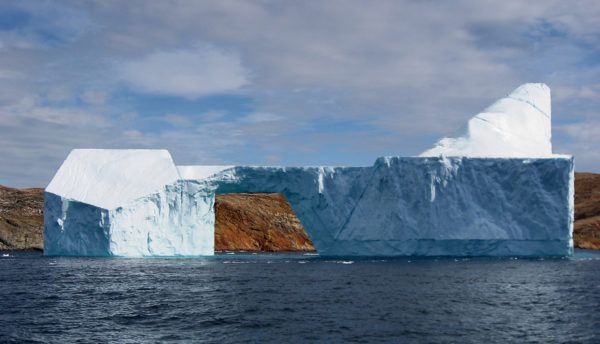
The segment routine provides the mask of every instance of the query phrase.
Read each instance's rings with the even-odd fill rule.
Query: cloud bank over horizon
[[[380,155],[416,156],[440,137],[452,132],[491,103],[525,82],[545,82],[553,91],[553,151],[576,155],[576,170],[600,171],[600,25],[600,4],[591,0],[574,3],[547,1],[538,3],[470,1],[444,2],[382,1],[368,4],[360,1],[299,2],[231,1],[210,2],[25,1],[0,3],[0,156],[0,184],[19,187],[46,185],[71,148],[167,148],[178,164],[369,165]]]

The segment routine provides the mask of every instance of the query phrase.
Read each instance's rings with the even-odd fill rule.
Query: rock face
[[[0,186],[0,250],[43,250],[43,238],[42,234],[43,220],[43,189],[34,188],[21,190]]]
[[[215,202],[215,251],[269,251],[273,252],[282,251],[315,251],[314,247],[306,232],[283,195],[278,193],[241,193],[233,194],[217,195]]]
[[[576,173],[575,182],[575,211],[574,236],[575,246],[579,248],[592,249],[600,249],[600,174],[590,173]]]

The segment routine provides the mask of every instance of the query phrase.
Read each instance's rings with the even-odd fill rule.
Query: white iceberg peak
[[[552,156],[551,133],[551,101],[550,88],[542,83],[527,83],[519,87],[507,96],[497,101],[480,113],[470,119],[456,136],[443,138],[438,141],[434,147],[420,154],[421,157],[436,156],[507,157],[545,157]]]

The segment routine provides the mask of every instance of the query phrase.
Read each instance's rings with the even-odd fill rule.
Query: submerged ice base
[[[205,179],[182,179],[166,186],[156,193],[140,198],[114,209],[106,210],[72,201],[50,193],[46,193],[46,255],[146,256],[183,256],[212,255],[214,251],[214,200],[216,194],[244,192],[280,192],[285,195],[321,256],[401,256],[408,255],[431,256],[564,256],[572,253],[573,189],[573,160],[569,157],[528,159],[482,158],[410,158],[392,157],[378,159],[372,167],[224,167]]]

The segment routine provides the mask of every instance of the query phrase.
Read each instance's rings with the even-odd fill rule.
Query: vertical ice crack
[[[318,183],[318,193],[321,194],[324,192],[324,168],[322,167],[319,168]]]

